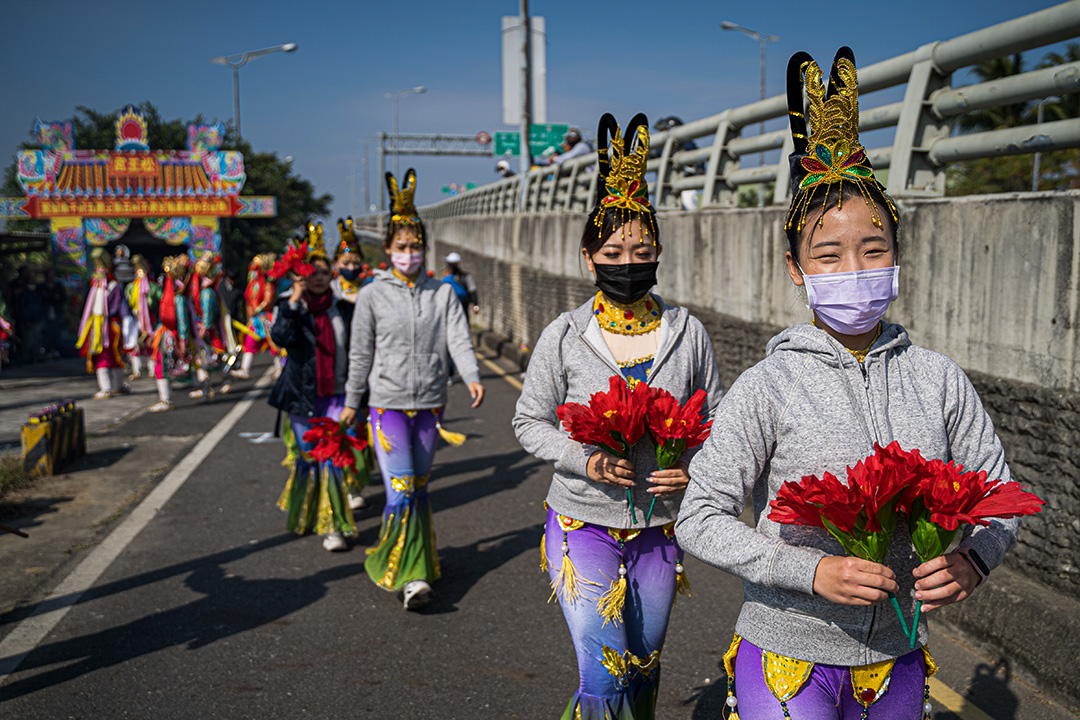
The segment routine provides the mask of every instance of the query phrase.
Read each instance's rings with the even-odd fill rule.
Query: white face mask
[[[391,261],[395,268],[403,275],[410,276],[420,268],[424,260],[424,256],[423,252],[401,252],[393,251],[391,254]]]
[[[881,320],[891,302],[898,297],[898,265],[885,268],[834,273],[810,274],[803,273],[809,307],[830,327],[842,334],[856,335],[868,332]]]

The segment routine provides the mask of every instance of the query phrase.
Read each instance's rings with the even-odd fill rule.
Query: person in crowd
[[[600,292],[575,310],[559,316],[543,331],[533,351],[513,421],[518,440],[527,451],[555,467],[546,501],[547,515],[541,558],[572,635],[580,681],[562,717],[588,720],[653,718],[660,674],[660,656],[678,586],[687,587],[673,528],[687,482],[690,450],[668,469],[659,469],[651,443],[645,438],[632,447],[626,459],[572,440],[560,425],[557,409],[567,402],[587,404],[592,394],[608,390],[612,377],[667,390],[682,405],[698,390],[705,390],[708,417],[713,417],[723,392],[711,342],[702,324],[683,307],[670,306],[651,292],[663,247],[645,176],[649,138],[647,117],[639,113],[628,125],[625,140],[615,119],[608,113],[599,120],[599,168],[604,198],[590,214],[582,233],[581,252]]]
[[[149,412],[156,413],[173,410],[171,380],[189,378],[196,365],[195,353],[196,343],[192,323],[193,312],[187,297],[186,289],[191,269],[189,259],[185,253],[165,258],[162,264],[162,294],[159,308],[158,321],[151,344],[151,359],[159,398],[158,402],[150,406]]]
[[[273,314],[277,297],[274,281],[268,275],[276,260],[275,253],[266,253],[254,256],[248,266],[247,282],[244,291],[244,309],[247,319],[246,330],[241,332],[243,350],[239,368],[231,372],[232,377],[238,379],[249,379],[252,365],[257,354],[267,349],[276,356],[277,348],[270,342],[270,329],[273,324]]]
[[[13,357],[15,362],[22,363],[23,349],[26,344],[23,337],[26,332],[23,320],[20,315],[19,306],[19,294],[31,283],[31,274],[29,265],[23,264],[16,267],[16,275],[4,290],[8,307],[11,313],[14,326],[12,335],[14,352]]]
[[[45,316],[43,336],[43,343],[46,356],[50,358],[60,358],[60,338],[67,328],[66,306],[67,302],[67,291],[63,284],[57,278],[55,269],[51,264],[44,268],[44,281],[41,287],[44,304],[44,312]]]
[[[786,268],[794,285],[805,290],[813,321],[789,327],[770,341],[764,360],[742,374],[727,393],[708,440],[690,465],[691,478],[675,532],[689,553],[743,579],[745,599],[724,664],[734,681],[727,703],[742,717],[847,718],[873,717],[906,720],[930,717],[928,678],[936,669],[928,650],[925,614],[917,627],[914,645],[884,601],[893,595],[907,618],[913,618],[917,600],[926,612],[968,598],[1014,542],[1018,520],[996,520],[963,536],[956,550],[920,564],[904,522],[896,525],[884,564],[848,556],[826,529],[776,523],[767,514],[782,484],[813,474],[846,478],[846,469],[896,440],[904,450],[918,449],[926,459],[952,460],[1006,482],[1010,476],[999,439],[971,383],[954,361],[912,343],[905,328],[882,319],[898,292],[900,214],[875,176],[859,137],[858,85],[853,53],[840,48],[828,76],[806,52],[793,55],[788,66],[788,100],[792,138],[792,199],[785,222],[788,241]],[[739,520],[747,497],[753,498],[754,526]],[[803,87],[811,105],[804,115]]]
[[[157,314],[162,292],[160,286],[152,280],[150,265],[142,255],[137,254],[131,259],[135,278],[125,287],[125,296],[130,312],[132,330],[130,338],[124,338],[132,371],[129,380],[141,379],[144,360],[149,360],[152,355],[152,340],[156,324],[155,318]]]
[[[205,251],[196,262],[189,292],[193,308],[194,330],[196,338],[196,353],[197,365],[195,374],[199,387],[189,392],[190,397],[207,401],[216,395],[211,383],[210,371],[218,368],[224,355],[231,349],[227,347],[227,334],[224,328],[225,315],[222,310],[221,303],[216,287],[221,277],[220,257],[209,251]]]
[[[353,220],[350,215],[346,220],[338,219],[338,228],[340,235],[340,240],[334,255],[334,265],[335,277],[332,283],[332,287],[335,297],[348,303],[347,307],[343,306],[346,312],[346,321],[350,323],[358,292],[363,283],[362,275],[364,266],[361,248],[353,226]]]
[[[244,310],[244,288],[239,285],[239,274],[234,268],[230,268],[225,271],[224,276],[218,287],[218,293],[221,300],[221,308],[227,315],[229,319],[242,323],[247,320]]]
[[[287,352],[287,361],[269,396],[269,404],[287,413],[295,449],[286,460],[291,466],[290,476],[277,505],[287,513],[287,529],[298,534],[313,532],[323,537],[323,549],[334,552],[348,549],[346,538],[356,535],[356,527],[347,496],[351,480],[345,476],[349,471],[335,466],[331,461],[316,462],[310,455],[316,443],[304,439],[304,434],[312,428],[312,419],[326,417],[336,421],[342,420],[348,364],[349,330],[341,312],[342,304],[331,291],[332,263],[323,246],[321,229],[316,235],[314,225],[309,230],[308,251],[305,260],[313,269],[307,277],[292,273],[292,290],[279,301],[270,335],[273,343]],[[366,477],[367,471],[358,458],[358,468]]]
[[[118,394],[130,394],[130,387],[124,380],[122,373],[125,365],[121,355],[123,347],[121,329],[124,319],[130,312],[122,294],[121,286],[111,275],[112,264],[110,254],[98,247],[93,254],[94,267],[82,317],[76,346],[87,361],[87,371],[95,373],[99,388],[93,397],[97,399],[106,399]]]
[[[582,137],[579,130],[575,128],[571,128],[564,136],[561,146],[562,152],[551,157],[548,164],[561,164],[572,159],[592,152],[592,147]]]
[[[6,299],[3,294],[0,294],[0,370],[10,362],[10,354],[12,343],[14,339],[14,326],[10,320],[9,312]]]
[[[445,257],[446,268],[442,281],[451,284],[468,318],[470,313],[474,314],[479,313],[479,303],[476,285],[471,276],[461,266],[462,259],[459,253],[453,251]]]
[[[497,162],[495,169],[496,173],[500,175],[500,177],[504,179],[514,177],[517,173],[512,169],[510,161],[506,159],[502,159]]]
[[[451,288],[429,277],[423,268],[426,233],[413,201],[416,185],[415,170],[408,169],[401,187],[392,173],[385,174],[392,207],[383,247],[394,269],[377,272],[374,280],[359,291],[353,319],[348,381],[343,420],[355,422],[365,394],[369,393],[370,427],[374,428],[374,447],[387,493],[379,545],[370,550],[364,567],[372,581],[387,591],[401,591],[404,609],[416,611],[432,599],[432,584],[441,574],[435,543],[428,489],[431,470],[440,436],[459,445],[465,438],[445,431],[441,423],[447,399],[448,355],[453,360],[467,384],[475,408],[481,404],[484,393],[465,315]]]

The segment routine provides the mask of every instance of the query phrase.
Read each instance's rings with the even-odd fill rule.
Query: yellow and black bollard
[[[84,455],[86,451],[85,426],[83,410],[69,400],[48,407],[31,415],[29,420],[21,430],[23,464],[32,477],[55,474],[64,465]]]

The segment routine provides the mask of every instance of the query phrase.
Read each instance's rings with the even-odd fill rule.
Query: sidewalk
[[[92,396],[98,389],[95,376],[86,372],[85,360],[81,358],[64,358],[45,362],[5,369],[0,377],[0,451],[19,447],[21,428],[30,413],[60,400],[73,399],[84,409],[87,436],[101,432],[145,409],[156,401],[156,387],[152,378],[144,378],[131,383],[132,394],[96,401]]]

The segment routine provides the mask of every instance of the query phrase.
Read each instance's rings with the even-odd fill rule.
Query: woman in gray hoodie
[[[530,453],[553,464],[555,471],[546,501],[547,517],[541,564],[550,572],[552,597],[558,597],[574,641],[580,676],[579,687],[566,708],[563,718],[641,720],[653,717],[659,678],[659,658],[677,588],[686,590],[679,549],[672,531],[686,482],[689,452],[672,468],[660,470],[648,439],[635,444],[626,460],[573,440],[561,426],[556,409],[567,402],[587,404],[592,394],[608,390],[612,376],[666,390],[683,404],[698,390],[706,391],[710,417],[723,395],[712,346],[702,325],[683,308],[670,306],[648,291],[653,287],[662,247],[644,176],[648,149],[648,122],[640,113],[629,124],[625,144],[613,117],[606,114],[600,119],[600,169],[606,195],[585,224],[581,252],[601,291],[581,307],[560,316],[543,331],[533,351],[513,423],[519,442]],[[607,138],[610,131],[613,143],[608,155]]]
[[[383,476],[387,497],[378,547],[369,549],[365,569],[376,586],[391,592],[400,590],[405,610],[421,609],[432,597],[431,583],[441,575],[427,489],[439,437],[459,445],[465,438],[444,431],[440,422],[447,401],[448,355],[453,359],[472,396],[474,408],[480,406],[484,393],[465,315],[451,287],[429,277],[423,270],[425,231],[414,204],[415,170],[407,170],[402,188],[391,173],[385,174],[392,207],[384,245],[394,270],[377,272],[374,281],[362,287],[357,294],[352,321],[348,379],[342,421],[354,423],[365,394],[369,393],[370,427],[374,429],[375,451]]]
[[[918,624],[915,652],[886,600],[892,592],[909,619],[918,600],[925,612],[967,598],[1014,542],[1017,520],[996,520],[963,536],[956,551],[920,564],[904,523],[897,524],[884,565],[847,556],[825,529],[775,523],[767,517],[768,505],[785,482],[827,472],[843,479],[846,468],[896,440],[904,450],[918,449],[926,459],[954,460],[1000,481],[1010,480],[1001,445],[974,389],[961,369],[947,357],[911,344],[904,327],[880,321],[897,292],[898,212],[874,176],[858,137],[857,81],[852,51],[840,48],[826,92],[820,69],[808,55],[799,52],[788,64],[788,94],[795,151],[791,157],[793,197],[785,225],[789,241],[787,267],[794,285],[805,287],[814,322],[790,327],[769,342],[765,359],[741,375],[725,397],[707,441],[690,466],[691,479],[675,531],[688,552],[743,579],[745,600],[725,663],[729,679],[728,705],[745,718],[781,716],[804,719],[872,717],[909,720],[930,716],[928,680],[936,668],[925,646],[928,637],[925,619]],[[752,497],[756,528],[739,522],[746,497]],[[810,98],[811,133],[808,139],[803,112],[803,83]]]

